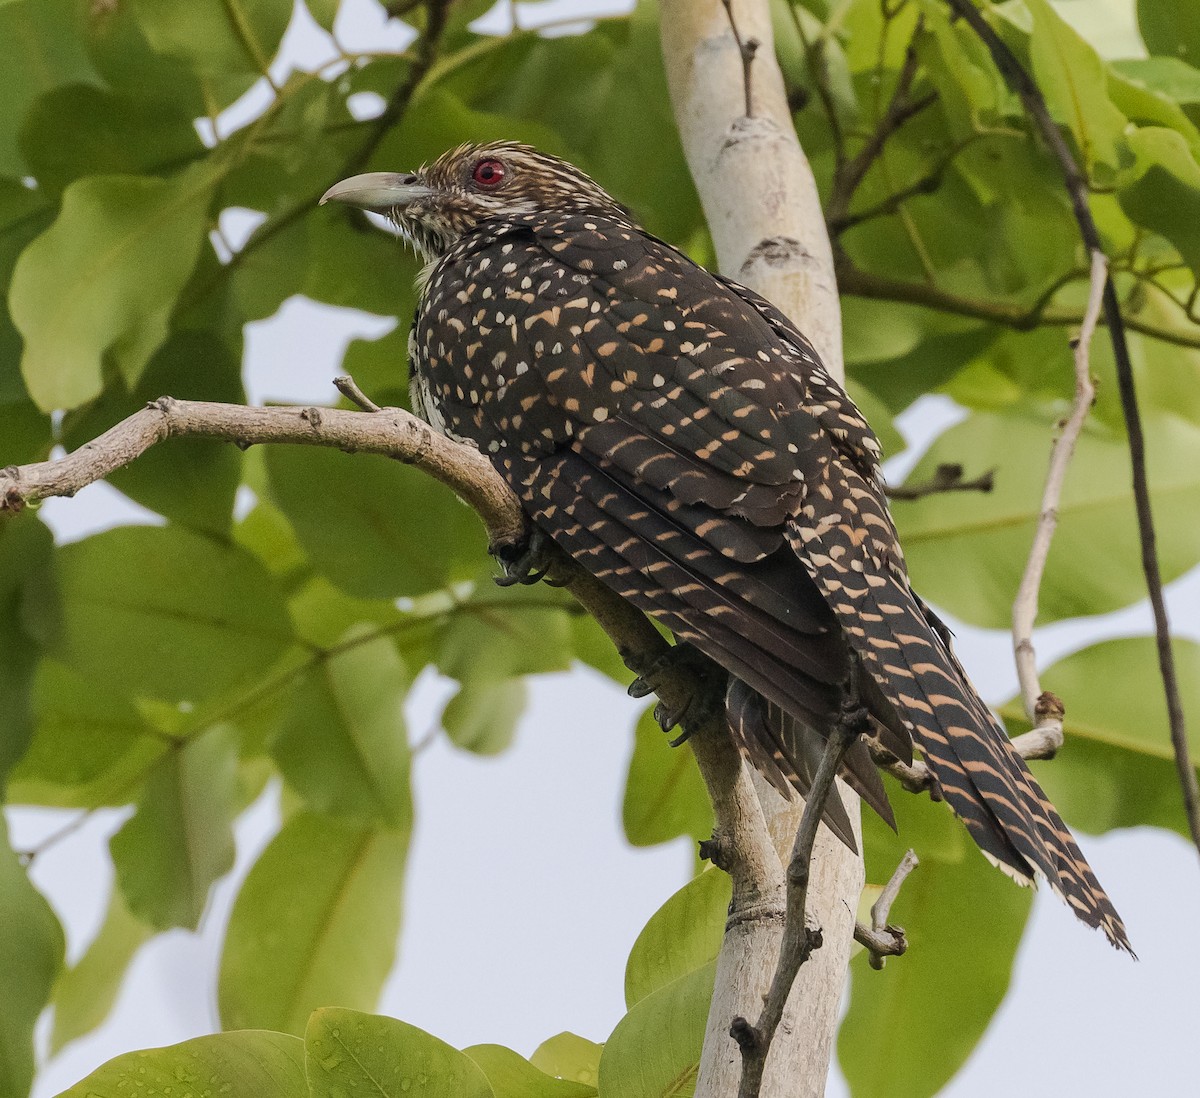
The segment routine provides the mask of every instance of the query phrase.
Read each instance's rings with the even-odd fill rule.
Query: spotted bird
[[[942,795],[989,859],[1026,884],[1040,872],[1086,924],[1100,927],[1116,946],[1130,949],[1123,924],[1066,826],[971,685],[951,650],[948,632],[912,589],[883,489],[878,439],[802,333],[769,302],[731,280],[710,273],[650,234],[588,176],[564,161],[514,142],[461,146],[411,174],[373,173],[344,180],[323,197],[384,214],[425,260],[409,347],[414,407],[433,427],[485,453],[519,498],[534,527],[599,579],[725,670],[727,725],[745,756],[783,793],[807,789],[823,737],[849,696],[862,700],[878,742],[902,760],[919,748]],[[878,773],[861,738],[845,757],[842,775],[888,822],[894,822]],[[830,803],[825,819],[852,845],[845,810]]]

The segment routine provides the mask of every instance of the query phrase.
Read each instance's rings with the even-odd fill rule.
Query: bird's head
[[[462,145],[411,173],[372,173],[355,176],[333,185],[320,200],[345,203],[386,216],[427,260],[441,256],[457,241],[486,222],[544,213],[594,212],[628,221],[627,212],[588,176],[565,161],[515,142]]]

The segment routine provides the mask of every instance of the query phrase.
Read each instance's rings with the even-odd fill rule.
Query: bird
[[[1061,817],[974,688],[952,650],[949,632],[911,586],[881,477],[881,446],[867,422],[801,331],[776,307],[738,282],[710,272],[641,227],[631,212],[578,167],[524,144],[504,141],[461,145],[411,173],[371,172],[342,180],[321,198],[382,214],[423,260],[408,344],[413,409],[436,430],[485,454],[519,499],[537,539],[551,544],[674,634],[677,652],[691,650],[721,669],[725,723],[742,753],[784,796],[806,793],[827,735],[851,701],[863,712],[877,746],[906,762],[919,750],[940,793],[989,860],[1025,885],[1043,876],[1084,923],[1101,929],[1113,945],[1133,954],[1123,923]],[[844,757],[840,774],[894,828],[894,818],[873,756],[860,736]],[[830,795],[824,821],[853,846],[844,807]],[[529,552],[508,561],[521,581],[537,577]]]

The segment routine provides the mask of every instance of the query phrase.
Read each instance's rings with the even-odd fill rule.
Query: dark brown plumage
[[[1128,950],[1124,927],[1068,830],[964,675],[937,620],[912,591],[880,481],[878,443],[864,419],[793,324],[757,294],[704,270],[643,230],[591,180],[568,164],[519,144],[460,147],[414,175],[369,175],[339,183],[326,197],[385,212],[429,262],[410,340],[414,404],[429,423],[486,453],[520,498],[533,523],[594,575],[719,664],[730,676],[726,704],[731,732],[746,755],[782,793],[807,789],[821,741],[851,688],[866,706],[879,740],[902,759],[918,746],[948,802],[989,858],[1022,882],[1042,873],[1082,919]],[[861,741],[847,758],[843,776],[890,822],[892,816],[878,775]],[[831,804],[826,821],[852,843],[841,806]]]

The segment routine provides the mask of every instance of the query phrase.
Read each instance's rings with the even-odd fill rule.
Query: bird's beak
[[[430,196],[434,193],[433,189],[420,182],[417,175],[379,172],[357,175],[337,183],[322,195],[319,205],[331,201],[341,202],[367,210],[382,213],[398,207],[403,207],[416,200]]]

